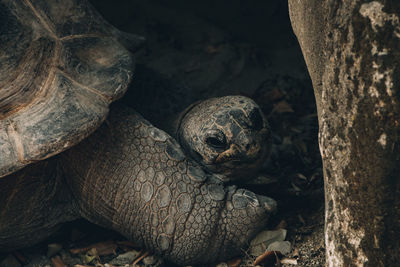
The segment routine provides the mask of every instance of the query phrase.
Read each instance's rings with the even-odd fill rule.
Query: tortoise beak
[[[238,145],[234,144],[231,144],[229,148],[229,149],[226,150],[218,155],[215,160],[215,163],[219,163],[218,164],[226,162],[231,160],[238,159],[239,159],[239,157],[243,152]]]

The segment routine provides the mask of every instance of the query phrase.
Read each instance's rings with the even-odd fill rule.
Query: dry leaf
[[[292,255],[292,257],[297,258],[301,257],[300,256],[299,250],[296,248],[294,248]]]
[[[263,231],[258,234],[250,243],[250,254],[254,256],[258,256],[265,252],[265,251],[270,244],[276,241],[281,241],[285,240],[287,231],[286,229],[277,229],[279,230],[267,231]]]
[[[235,259],[233,259],[228,261],[227,263],[229,267],[238,267],[240,265],[241,261],[241,259],[239,258]]]
[[[290,105],[289,103],[288,103],[284,100],[281,101],[274,105],[274,111],[278,113],[290,113],[294,112],[294,111]]]
[[[143,259],[149,255],[149,252],[146,251],[146,252],[135,260],[132,265],[135,266]]]
[[[286,255],[290,253],[291,249],[291,245],[289,241],[275,241],[268,246],[267,250],[270,251],[279,251],[281,254]]]
[[[279,261],[279,257],[283,256],[282,255],[279,251],[265,251],[264,253],[257,257],[253,264],[256,265],[262,265],[260,264],[269,265],[267,264],[271,265]]]
[[[109,264],[121,266],[128,265],[126,264],[131,265],[140,254],[141,253],[135,250],[131,250],[122,254],[120,254],[109,262]]]
[[[83,262],[87,264],[99,259],[99,256],[96,248],[91,248],[83,257]]]
[[[118,245],[113,241],[103,241],[105,242],[101,242],[95,243],[87,247],[80,248],[70,249],[70,252],[73,254],[77,254],[84,253],[94,248],[97,250],[97,254],[100,256],[110,255],[112,254],[116,254],[116,250],[118,247]]]
[[[52,264],[53,262],[54,267],[67,267],[63,261],[62,261],[61,257],[57,255],[57,256],[51,258]]]
[[[281,261],[282,264],[286,264],[297,265],[297,261],[296,259],[288,258],[283,258]]]

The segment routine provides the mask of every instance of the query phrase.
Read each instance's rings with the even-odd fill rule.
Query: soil
[[[146,43],[136,54],[137,60],[136,79],[123,101],[137,110],[147,119],[160,128],[168,130],[169,121],[165,117],[173,117],[186,106],[198,100],[216,96],[239,94],[253,98],[262,108],[273,130],[273,151],[261,174],[262,182],[246,185],[249,189],[276,199],[279,204],[279,211],[265,229],[286,228],[287,232],[286,240],[291,244],[291,252],[283,257],[297,263],[296,266],[324,266],[325,257],[323,227],[324,207],[322,165],[318,147],[318,123],[312,85],[297,41],[291,30],[286,1],[205,0],[201,1],[121,0],[116,1],[92,0],[93,3],[104,17],[119,29],[146,37]],[[140,249],[117,234],[82,221],[65,224],[53,238],[33,247],[0,256],[0,266],[52,266],[94,265],[101,266],[127,251]],[[73,254],[71,249],[92,247],[98,242],[107,248],[105,253],[99,253],[100,248]],[[240,266],[253,266],[254,258],[244,254]],[[274,260],[263,266],[295,266],[285,263],[281,256],[282,262]],[[229,266],[236,266],[231,261]]]

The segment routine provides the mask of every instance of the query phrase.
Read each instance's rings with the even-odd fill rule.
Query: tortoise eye
[[[205,144],[206,143],[210,146],[217,149],[224,149],[227,147],[227,143],[225,135],[221,132],[216,132],[210,133],[206,136],[205,140]]]

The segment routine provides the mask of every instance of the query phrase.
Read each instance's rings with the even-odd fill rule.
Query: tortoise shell
[[[30,163],[44,159],[63,151],[79,142],[95,130],[104,120],[108,114],[109,104],[124,94],[132,77],[133,63],[131,54],[118,42],[113,34],[116,30],[101,17],[87,1],[77,0],[1,0],[0,6],[0,178],[11,173]]]

